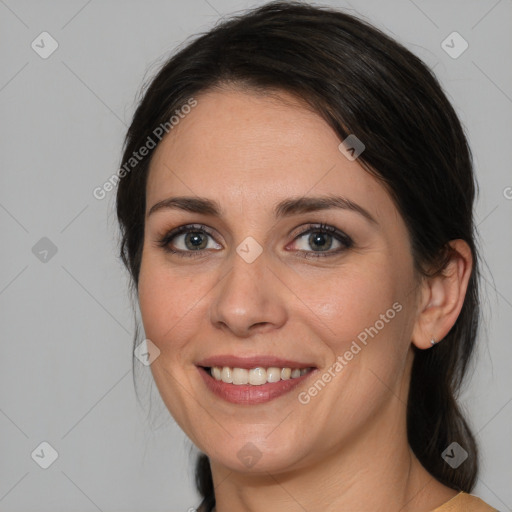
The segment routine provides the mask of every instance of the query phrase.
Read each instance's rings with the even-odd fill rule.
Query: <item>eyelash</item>
[[[312,258],[335,256],[348,249],[353,246],[353,240],[346,234],[334,227],[322,223],[320,224],[311,224],[307,225],[305,230],[302,231],[294,237],[294,241],[302,237],[307,234],[316,233],[327,234],[331,235],[344,246],[334,251],[306,251],[300,250],[296,252],[305,253],[302,257],[307,258],[314,257]],[[162,238],[158,240],[157,245],[168,253],[175,254],[181,257],[194,257],[201,256],[205,249],[192,251],[174,250],[169,245],[173,239],[182,234],[186,234],[192,232],[202,232],[213,238],[213,236],[208,227],[201,224],[197,225],[187,225],[181,226],[165,234]]]

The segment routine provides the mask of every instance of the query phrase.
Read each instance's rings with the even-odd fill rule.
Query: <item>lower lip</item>
[[[198,367],[200,374],[209,390],[219,397],[228,402],[241,405],[253,405],[267,402],[290,392],[316,371],[315,369],[299,377],[261,385],[237,385],[226,383],[217,380],[210,375],[208,371],[201,367]]]

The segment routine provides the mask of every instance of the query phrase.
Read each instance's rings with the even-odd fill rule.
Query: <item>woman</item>
[[[470,151],[460,122],[433,75],[418,58],[375,28],[345,13],[294,2],[272,3],[224,22],[184,47],[164,65],[147,89],[128,130],[117,196],[117,212],[122,234],[120,254],[131,275],[140,308],[154,380],[171,415],[202,453],[197,461],[196,480],[202,499],[199,511],[263,510],[440,511],[494,511],[471,493],[477,479],[478,457],[476,442],[455,399],[473,351],[478,325],[478,265],[473,218],[475,187]]]

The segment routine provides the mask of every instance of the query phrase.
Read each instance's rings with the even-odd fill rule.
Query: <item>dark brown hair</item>
[[[408,441],[420,462],[437,480],[454,489],[470,492],[476,481],[478,466],[477,444],[456,400],[473,352],[479,319],[478,264],[473,215],[473,206],[476,189],[470,150],[460,121],[433,74],[415,55],[371,25],[343,12],[297,2],[271,2],[242,15],[230,18],[187,44],[165,63],[149,85],[135,113],[125,140],[123,166],[143,146],[157,127],[168,121],[175,111],[200,92],[227,84],[258,91],[285,91],[301,98],[333,128],[342,140],[354,133],[366,146],[358,160],[365,169],[381,181],[390,193],[408,228],[416,268],[423,276],[442,271],[446,262],[447,242],[461,238],[468,243],[473,255],[473,269],[461,313],[445,339],[429,350],[415,350],[407,410]],[[152,150],[119,182],[117,194],[117,213],[121,231],[120,255],[131,275],[133,287],[137,289],[143,242],[146,181]],[[212,510],[215,500],[210,464],[206,455],[200,454],[196,469],[196,483],[202,498],[201,510]],[[455,470],[440,455],[455,440],[469,453],[468,459]]]

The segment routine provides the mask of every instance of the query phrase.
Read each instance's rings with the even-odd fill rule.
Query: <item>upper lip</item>
[[[286,368],[308,368],[315,367],[315,365],[309,362],[303,362],[266,355],[246,357],[240,357],[232,355],[219,355],[215,356],[211,356],[196,363],[197,366],[206,367],[227,367],[249,369],[259,367],[267,368],[271,367]]]

